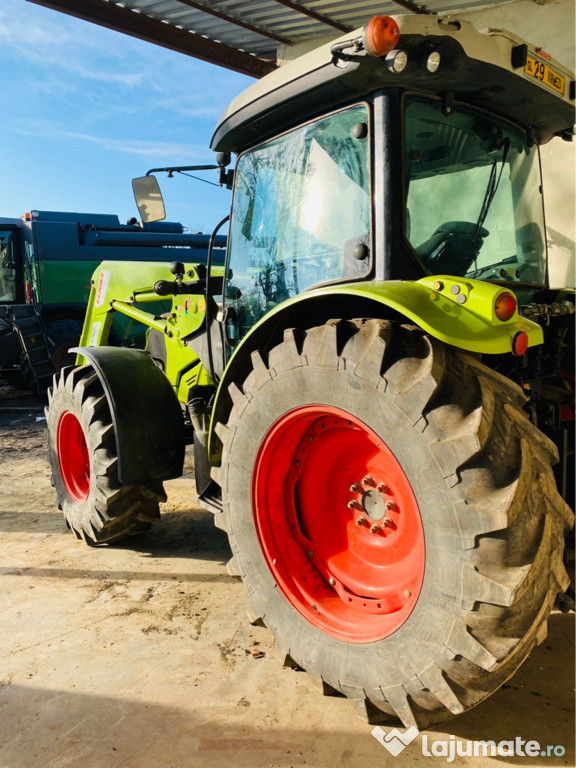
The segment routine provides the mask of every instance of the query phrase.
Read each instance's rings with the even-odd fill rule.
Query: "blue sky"
[[[124,221],[137,214],[131,190],[131,179],[154,167],[210,163],[215,160],[209,144],[215,124],[230,100],[251,83],[252,79],[21,0],[2,0],[0,7],[0,79],[2,94],[0,145],[1,151],[0,216],[18,217],[31,209],[115,213]],[[180,176],[169,180],[165,174],[158,176],[165,198],[168,219],[180,221],[193,231],[208,231],[229,211],[230,193]],[[216,182],[216,171],[201,176]]]

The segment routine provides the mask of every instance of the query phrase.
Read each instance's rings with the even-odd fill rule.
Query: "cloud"
[[[132,71],[128,44],[119,45],[115,34],[109,41],[110,31],[101,29],[93,29],[85,35],[78,34],[78,21],[67,16],[30,5],[22,0],[2,0],[0,11],[0,44],[5,56],[11,49],[19,59],[33,63],[36,77],[55,79],[59,70],[63,73],[73,73],[76,77],[108,83],[118,83],[131,87],[142,84],[146,76],[144,71]],[[123,67],[128,67],[128,71],[122,72]]]
[[[0,64],[6,69],[17,69],[20,80],[50,114],[56,100],[65,101],[67,107],[77,115],[81,112],[86,126],[112,119],[119,114],[138,114],[147,119],[153,115],[168,122],[170,115],[192,120],[216,121],[226,105],[251,79],[121,34],[21,0],[2,0],[0,4]]]
[[[147,77],[146,72],[131,72],[123,73],[102,71],[101,69],[94,69],[82,65],[81,63],[75,62],[73,69],[77,76],[89,80],[96,80],[103,83],[114,83],[126,86],[128,88],[134,88],[145,84]]]
[[[0,143],[4,148],[5,175],[11,179],[10,188],[0,189],[0,214],[15,217],[31,206],[55,210],[75,210],[81,199],[83,210],[134,210],[126,179],[138,174],[144,167],[211,163],[214,159],[208,145],[214,124],[229,102],[252,79],[22,0],[0,0],[0,72],[3,76],[3,102],[11,118],[0,123]],[[208,231],[222,216],[222,194],[202,183],[191,211],[177,207],[178,214],[185,213],[187,226]],[[190,200],[189,180],[167,185],[174,202]],[[218,196],[212,207],[212,195]]]
[[[70,25],[63,24],[47,15],[43,18],[36,13],[34,6],[29,5],[22,0],[3,0],[0,10],[0,37],[3,47],[10,47],[19,49],[31,56],[35,56],[41,50],[47,50],[53,47],[63,47],[74,42],[74,35]]]
[[[181,143],[175,143],[155,141],[114,139],[79,133],[60,131],[57,137],[96,144],[104,147],[108,150],[147,157],[166,158],[172,157],[205,158],[207,153],[207,148]]]
[[[70,142],[88,143],[105,148],[109,152],[116,152],[144,157],[167,158],[173,158],[204,161],[209,151],[206,146],[190,144],[183,142],[171,142],[141,139],[112,138],[100,135],[68,130],[62,123],[52,120],[30,120],[22,119],[10,123],[10,131],[23,136],[31,136],[37,139]]]
[[[200,90],[194,93],[168,95],[157,97],[154,101],[154,107],[158,110],[176,114],[186,118],[201,118],[215,121],[221,116],[223,109],[222,100],[211,98],[208,94]]]

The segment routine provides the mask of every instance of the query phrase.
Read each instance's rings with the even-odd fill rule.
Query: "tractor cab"
[[[445,275],[543,287],[546,282],[546,247],[538,149],[525,131],[509,122],[463,104],[453,104],[448,112],[442,98],[381,91],[365,103],[355,104],[297,128],[243,153],[238,161],[229,248],[229,279],[225,293],[228,341],[233,345],[275,306],[310,289],[325,285],[385,279],[423,278],[428,275]],[[398,136],[400,162],[394,161],[399,172],[390,173],[378,162],[380,137],[370,130],[376,110],[388,113],[388,136]],[[387,194],[373,198],[370,191],[381,184]],[[398,102],[400,110],[389,108]]]
[[[486,281],[529,293],[547,287],[547,261],[539,146],[557,134],[569,140],[574,110],[574,77],[553,60],[504,30],[481,35],[469,23],[436,18],[408,17],[374,17],[357,38],[342,38],[285,66],[253,86],[232,103],[216,128],[211,148],[238,153],[228,249],[228,280],[224,297],[227,343],[233,347],[274,307],[312,289],[386,281],[415,281],[441,275]]]

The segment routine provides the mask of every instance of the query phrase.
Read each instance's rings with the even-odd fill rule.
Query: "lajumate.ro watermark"
[[[448,738],[431,740],[427,734],[422,734],[421,743],[422,755],[428,757],[444,757],[447,763],[453,762],[456,757],[562,757],[565,753],[565,747],[561,745],[550,745],[542,746],[537,740],[524,740],[517,736],[510,740],[504,740],[497,742],[493,740],[457,740],[455,736],[451,734]],[[413,726],[409,728],[403,733],[396,728],[386,731],[379,726],[372,728],[371,733],[382,746],[394,756],[398,755],[418,736],[419,732],[417,728]]]

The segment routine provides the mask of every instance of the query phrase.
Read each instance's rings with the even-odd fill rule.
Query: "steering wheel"
[[[439,226],[431,237],[415,249],[416,253],[426,268],[433,274],[444,274],[464,275],[478,256],[483,244],[484,239],[489,235],[489,231],[484,227],[480,227],[475,223],[463,221],[449,221]]]

